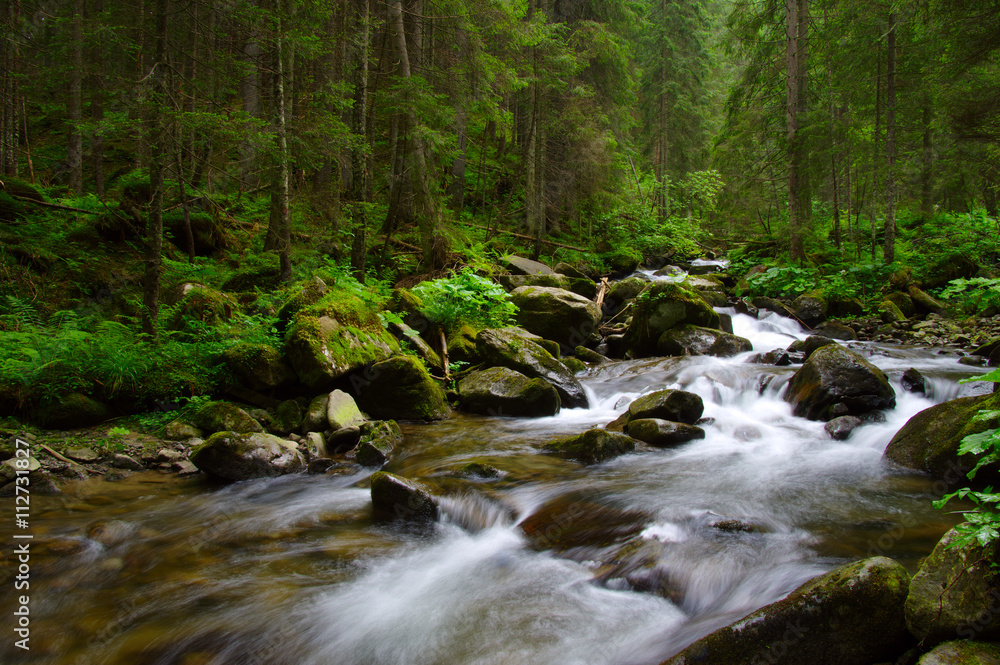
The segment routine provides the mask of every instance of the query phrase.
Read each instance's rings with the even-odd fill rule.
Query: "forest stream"
[[[440,423],[404,425],[405,444],[384,470],[426,482],[441,497],[442,518],[430,527],[374,522],[366,473],[351,475],[297,475],[222,485],[148,470],[115,482],[88,480],[69,485],[61,495],[32,497],[32,650],[1,654],[3,662],[60,665],[102,663],[109,665],[388,665],[655,664],[704,635],[784,596],[802,583],[838,565],[881,553],[898,561],[911,572],[959,516],[932,508],[932,480],[890,466],[881,455],[892,436],[914,413],[969,391],[956,381],[980,370],[957,364],[957,355],[941,350],[849,343],[887,373],[897,392],[897,408],[865,423],[845,441],[834,441],[820,423],[794,417],[781,395],[795,368],[748,363],[749,356],[644,359],[600,365],[580,375],[592,406],[537,419],[457,415]],[[647,448],[589,467],[545,453],[542,446],[553,439],[610,423],[639,395],[671,386],[702,396],[706,437],[669,450]],[[758,353],[807,336],[795,321],[770,315],[759,320],[727,310],[733,317],[736,334],[750,339]],[[626,544],[662,582],[657,593],[642,590],[641,576],[619,567]],[[927,395],[904,392],[899,377],[912,366],[927,378]],[[498,478],[469,477],[461,470],[473,461],[500,469]]]

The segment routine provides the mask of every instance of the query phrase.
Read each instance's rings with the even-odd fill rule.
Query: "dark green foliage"
[[[422,302],[420,312],[433,324],[439,326],[449,334],[465,324],[486,328],[502,327],[510,323],[518,309],[509,300],[507,294],[499,285],[466,269],[453,277],[439,279],[417,285],[412,291]]]

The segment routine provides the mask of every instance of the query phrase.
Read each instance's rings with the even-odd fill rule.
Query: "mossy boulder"
[[[329,288],[320,277],[314,276],[282,305],[277,314],[278,319],[282,327],[287,326],[295,314],[303,309],[319,302],[328,292]]]
[[[479,330],[469,325],[462,325],[448,335],[447,341],[450,362],[465,362],[471,364],[478,362],[478,358],[476,348],[476,340]]]
[[[695,424],[701,417],[704,410],[704,404],[702,398],[695,393],[674,389],[666,389],[641,396],[632,402],[627,409],[628,422],[646,418],[652,418],[688,424]]]
[[[503,288],[509,292],[525,286],[546,287],[570,290],[571,280],[565,275],[554,273],[523,275],[519,274],[501,275],[497,280]]]
[[[957,640],[939,645],[921,657],[916,665],[1000,665],[1000,645],[989,642]]]
[[[698,293],[676,283],[661,281],[652,283],[634,302],[632,321],[625,334],[624,343],[628,352],[634,357],[648,357],[656,354],[656,345],[663,333],[679,325],[691,325],[720,330],[720,317]]]
[[[624,432],[629,436],[657,447],[669,447],[682,444],[693,440],[705,438],[706,434],[702,428],[693,425],[654,418],[643,418],[629,421]]]
[[[221,290],[228,292],[250,292],[256,289],[263,291],[273,291],[281,285],[281,273],[280,268],[277,263],[269,265],[255,265],[244,268],[222,283]]]
[[[190,453],[190,461],[199,469],[213,476],[233,482],[256,478],[271,477],[302,472],[307,468],[305,458],[294,443],[266,433],[244,433],[229,431],[221,431],[214,434]]]
[[[624,434],[596,428],[587,431],[579,435],[547,443],[545,449],[579,461],[587,465],[596,464],[633,451],[635,447],[635,439]]]
[[[909,576],[901,565],[885,557],[875,557],[837,568],[801,586],[785,598],[752,613],[742,619],[699,640],[668,660],[663,665],[724,665],[764,662],[786,665],[867,665],[884,661],[894,661],[908,643],[903,608],[909,584]]]
[[[313,317],[300,315],[296,316],[286,335],[285,342],[286,356],[301,382],[306,386],[314,389],[326,387],[334,381],[371,363],[387,359],[399,350],[398,342],[380,326],[359,327],[342,323],[338,319],[328,316]]]
[[[313,398],[309,403],[303,416],[302,425],[303,432],[321,432],[325,431],[329,428],[327,417],[327,405],[329,398],[329,393],[324,393]]]
[[[847,325],[834,321],[828,320],[815,327],[815,333],[834,340],[851,341],[858,339],[857,333]]]
[[[297,431],[301,428],[303,417],[303,412],[302,408],[298,402],[294,400],[285,400],[275,408],[272,421],[269,427],[269,431],[276,434],[285,435]]]
[[[927,644],[934,644],[959,637],[992,640],[1000,639],[1000,580],[992,566],[998,559],[998,547],[996,542],[984,547],[975,542],[953,547],[958,532],[953,528],[941,539],[913,577],[905,605],[905,615],[908,628],[915,637]]]
[[[241,343],[226,350],[222,355],[227,367],[237,380],[245,387],[255,391],[267,391],[292,385],[297,379],[293,370],[285,361],[280,351],[276,348],[267,344]]]
[[[419,334],[416,330],[412,328],[406,323],[393,321],[388,324],[388,328],[399,342],[402,348],[409,348],[416,352],[423,360],[429,366],[441,368],[443,364],[442,358]]]
[[[358,403],[372,417],[384,419],[417,420],[438,420],[448,417],[449,411],[444,391],[433,379],[419,360],[411,356],[396,356],[374,364],[361,375],[356,375],[352,383],[356,386]]]
[[[371,476],[371,496],[374,515],[378,520],[387,521],[399,520],[418,523],[433,522],[438,518],[438,506],[428,487],[421,483],[393,474],[379,471]]]
[[[907,293],[903,293],[899,291],[894,291],[885,296],[884,300],[893,303],[900,311],[905,319],[914,316],[917,311],[916,306],[913,300]]]
[[[878,307],[878,315],[882,322],[889,324],[906,320],[906,316],[900,308],[894,302],[885,299]]]
[[[554,340],[564,347],[572,348],[587,341],[594,336],[601,318],[601,313],[595,302],[567,290],[558,288],[526,286],[515,289],[511,295],[511,301],[518,307],[517,320],[519,326],[546,339]]]
[[[555,388],[543,379],[537,378],[532,379],[514,370],[504,367],[494,367],[472,373],[462,379],[458,385],[462,409],[472,413],[499,416],[554,416],[560,410],[560,397]]]
[[[177,303],[170,317],[168,329],[172,331],[179,331],[194,335],[199,335],[205,326],[213,327],[229,322],[238,310],[238,306],[235,300],[229,295],[202,285],[189,285],[195,288],[188,288],[183,296]]]
[[[788,385],[784,399],[792,404],[794,414],[813,420],[828,420],[839,415],[860,415],[874,410],[893,408],[895,404],[895,393],[885,374],[858,354],[840,345],[832,344],[823,347],[812,353],[801,368],[794,374]]]
[[[228,402],[216,401],[203,405],[191,418],[192,424],[206,432],[219,432],[223,431],[244,432],[263,432],[263,428],[259,422],[242,409]]]
[[[667,356],[701,356],[730,357],[753,350],[752,343],[747,339],[719,330],[690,325],[682,325],[670,329],[663,333],[657,342],[657,354]]]
[[[947,304],[931,296],[924,291],[912,285],[908,288],[908,294],[912,301],[918,313],[934,313],[945,317],[949,313]]]
[[[198,256],[209,256],[228,247],[228,241],[222,227],[207,213],[191,212],[188,217],[190,226],[194,252]],[[164,213],[162,220],[165,234],[176,246],[186,252],[188,247],[187,231],[183,211]]]
[[[33,185],[23,180],[6,176],[2,178],[2,191],[14,197],[25,199],[41,203],[45,203],[47,198]]]
[[[543,275],[552,274],[555,272],[549,266],[540,262],[515,255],[509,255],[503,262],[505,267],[514,275]]]
[[[516,328],[485,329],[477,335],[477,354],[481,360],[491,365],[510,368],[530,378],[541,378],[555,387],[559,394],[562,407],[568,408],[587,407],[588,402],[584,389],[573,373],[540,345],[523,336],[523,332]]]
[[[6,192],[0,191],[0,222],[11,224],[26,216],[26,211],[24,205]]]
[[[1000,419],[993,418],[982,421],[973,420],[980,410],[1000,410],[1000,393],[986,395],[964,397],[935,405],[916,414],[896,433],[886,448],[882,457],[906,468],[922,472],[945,481],[951,486],[970,483],[965,474],[975,466],[978,457],[970,454],[958,455],[958,449],[963,437],[990,429],[1000,427]],[[997,475],[996,470],[987,468],[978,472],[973,483],[980,485],[993,482]]]
[[[791,307],[794,312],[796,317],[809,327],[814,327],[826,319],[828,312],[828,305],[826,300],[819,291],[810,291],[799,296],[793,301]]]
[[[355,459],[360,465],[372,467],[380,467],[386,463],[394,450],[403,440],[402,432],[397,423],[391,421],[370,421],[363,423],[360,427],[360,440],[355,450]]]
[[[31,420],[41,426],[49,429],[66,430],[93,426],[105,421],[112,417],[111,409],[103,403],[80,393],[71,393],[60,397],[58,401],[41,405],[33,410]]]
[[[627,306],[645,289],[649,286],[650,281],[635,276],[611,283],[605,296],[603,307],[605,313],[608,318],[615,316]]]
[[[360,425],[366,420],[353,397],[342,390],[333,390],[328,396],[326,407],[327,424],[330,429],[335,431],[347,427]]]

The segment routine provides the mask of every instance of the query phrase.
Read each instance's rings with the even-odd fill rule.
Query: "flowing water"
[[[780,396],[794,369],[747,363],[748,357],[663,359],[619,362],[591,369],[582,378],[593,406],[539,419],[492,418],[461,415],[433,425],[404,425],[406,443],[385,470],[423,480],[444,496],[442,521],[428,528],[372,522],[366,470],[353,475],[293,476],[221,486],[147,471],[116,482],[93,480],[70,485],[61,496],[32,498],[31,652],[0,646],[0,661],[17,663],[141,665],[288,665],[655,664],[705,634],[787,594],[806,580],[843,563],[877,554],[889,555],[912,570],[957,517],[932,509],[933,482],[884,464],[880,455],[895,432],[917,411],[959,395],[958,379],[978,370],[959,365],[954,353],[855,344],[856,349],[885,370],[897,389],[897,408],[862,426],[845,442],[833,441],[820,424],[795,417]],[[646,448],[590,468],[542,453],[544,442],[611,422],[636,396],[669,386],[696,392],[705,400],[706,438],[669,450]],[[737,334],[750,338],[757,351],[767,351],[806,336],[794,322],[773,315],[758,320],[732,313]],[[911,366],[928,376],[928,396],[904,393],[899,377]],[[497,468],[500,478],[471,478],[461,469],[472,460]],[[0,607],[14,607],[11,579],[0,590]]]

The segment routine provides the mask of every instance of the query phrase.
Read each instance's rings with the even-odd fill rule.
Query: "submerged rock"
[[[931,554],[924,561],[911,582],[905,606],[906,623],[911,633],[920,640],[932,644],[958,637],[991,640],[1000,640],[1000,582],[991,564],[997,561],[998,548],[995,542],[986,548],[976,543],[953,547],[958,532],[952,528],[938,543]]]
[[[910,578],[901,565],[885,557],[875,557],[837,568],[804,584],[787,597],[752,613],[744,618],[701,639],[666,661],[662,665],[727,665],[764,662],[788,665],[868,665],[882,661],[894,661],[908,640],[903,610]]]
[[[521,373],[530,378],[541,378],[553,385],[559,394],[562,407],[568,408],[587,407],[588,402],[584,389],[572,372],[538,344],[523,336],[523,331],[516,328],[484,329],[477,337],[477,351],[480,358],[491,365],[507,367]]]
[[[855,429],[864,423],[859,417],[847,415],[835,418],[826,423],[824,430],[834,439],[840,441],[847,440]]]
[[[926,378],[916,369],[911,367],[904,372],[901,378],[901,384],[904,390],[912,393],[925,394],[926,390]]]
[[[429,489],[421,483],[389,473],[379,471],[371,476],[371,495],[374,515],[377,519],[385,521],[400,520],[414,522],[434,522],[438,516],[438,506]]]
[[[816,292],[808,292],[797,297],[792,304],[792,308],[797,318],[810,327],[814,327],[825,320],[828,312],[828,305],[826,300],[823,296]]]
[[[271,477],[304,471],[306,467],[305,458],[294,443],[269,434],[261,433],[242,433],[230,431],[222,431],[215,434],[192,451],[190,461],[201,470],[215,476],[232,482],[264,477]]]
[[[560,396],[552,385],[540,378],[531,379],[517,371],[504,367],[495,367],[471,373],[460,381],[458,385],[462,409],[474,413],[486,415],[501,415],[535,417],[556,415],[560,408]]]
[[[546,449],[580,461],[587,465],[596,464],[635,450],[635,439],[624,434],[595,428],[578,435],[546,444]]]
[[[625,429],[626,434],[651,445],[659,447],[668,447],[681,444],[692,440],[705,438],[706,434],[702,428],[693,425],[653,418],[642,418],[630,421]]]
[[[859,355],[839,345],[831,344],[814,351],[789,382],[785,400],[792,404],[794,414],[813,420],[828,420],[838,415],[860,415],[876,409],[894,408],[895,404],[895,394],[884,373]],[[846,413],[838,412],[846,408]]]

